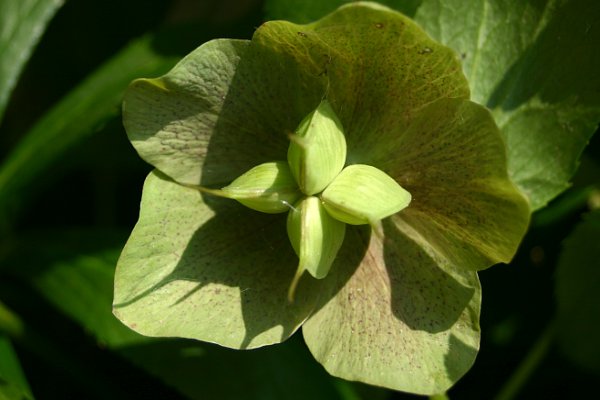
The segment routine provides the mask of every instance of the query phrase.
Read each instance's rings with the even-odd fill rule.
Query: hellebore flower
[[[373,3],[356,3],[341,8],[311,25],[297,25],[282,21],[268,22],[258,28],[251,40],[213,40],[199,47],[162,78],[134,80],[126,93],[123,107],[125,128],[139,155],[156,168],[145,181],[139,220],[122,254],[115,277],[114,314],[131,328],[145,335],[193,338],[233,348],[248,349],[281,342],[302,326],[303,337],[314,356],[332,375],[414,393],[429,394],[445,391],[471,367],[479,347],[479,316],[481,296],[477,271],[512,258],[528,225],[529,204],[508,179],[504,143],[489,111],[470,101],[468,85],[454,52],[430,39],[415,23],[398,13]],[[346,204],[359,198],[363,186],[368,196],[377,193],[380,178],[398,206],[379,195],[350,207]],[[330,118],[307,136],[307,118],[322,107]],[[322,132],[339,129],[343,133],[328,146]],[[316,226],[311,221],[322,219],[333,220]],[[329,146],[335,150],[328,155],[319,154]]]

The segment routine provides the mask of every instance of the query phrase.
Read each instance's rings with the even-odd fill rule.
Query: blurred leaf
[[[600,374],[600,307],[600,250],[600,209],[587,215],[565,241],[562,253],[560,257],[556,277],[556,294],[558,303],[557,328],[557,333],[560,345],[567,357],[579,365]]]
[[[509,147],[509,171],[516,184],[528,195],[533,209],[539,209],[569,186],[568,182],[577,168],[579,157],[600,120],[600,53],[597,48],[600,37],[600,3],[594,1],[548,0],[480,0],[469,2],[458,0],[425,0],[416,14],[416,19],[433,37],[457,51],[463,60],[463,69],[470,83],[473,99],[491,108]]]
[[[132,343],[139,344],[147,339],[136,334],[116,321],[111,312],[112,292],[114,269],[119,252],[116,248],[102,251],[98,251],[90,255],[80,255],[52,263],[49,268],[39,271],[32,278],[33,285],[57,308],[79,323],[97,338],[101,344],[113,347],[119,347]]]
[[[267,400],[306,399],[329,400],[344,399],[336,391],[333,381],[312,357],[303,345],[298,335],[285,343],[249,351],[230,350],[213,345],[189,340],[154,340],[146,345],[134,346],[118,349],[120,353],[173,386],[192,399],[254,399]]]
[[[99,340],[101,344],[117,352],[139,367],[158,377],[190,398],[199,399],[215,398],[224,399],[338,399],[337,389],[332,380],[314,360],[299,338],[294,338],[284,344],[252,351],[237,351],[225,349],[218,346],[189,340],[154,339],[138,335],[121,324],[112,314],[112,290],[114,270],[120,247],[113,244],[122,235],[108,232],[81,231],[64,234],[53,233],[52,238],[43,233],[20,241],[21,246],[8,260],[23,260],[19,273],[22,278],[26,279],[52,304],[81,325]],[[67,255],[75,248],[84,247],[89,254]],[[235,385],[230,384],[232,375],[236,378]],[[36,248],[35,254],[31,254],[30,248]]]
[[[167,70],[179,59],[175,56],[164,56],[156,52],[153,47],[154,36],[147,36],[133,42],[98,69],[59,102],[38,121],[9,155],[0,168],[0,210],[6,211],[5,204],[16,197],[19,190],[28,185],[47,169],[49,165],[67,149],[92,133],[107,119],[119,114],[123,90],[130,81],[139,76],[158,75]],[[8,216],[0,215],[0,219]]]
[[[300,24],[304,24],[312,22],[335,10],[335,9],[344,4],[357,1],[355,0],[330,0],[326,1],[318,0],[266,0],[265,5],[265,11],[267,19],[285,20]],[[409,16],[413,16],[415,11],[423,0],[405,0],[401,1],[395,0],[382,0],[377,2],[386,5],[400,11]]]
[[[18,359],[9,340],[4,336],[0,334],[0,400],[24,400],[33,399],[31,392],[22,370]]]
[[[55,13],[63,4],[65,0],[1,0],[0,5],[0,122],[10,95],[16,84],[23,67],[29,58],[36,44],[45,30],[46,26]]]

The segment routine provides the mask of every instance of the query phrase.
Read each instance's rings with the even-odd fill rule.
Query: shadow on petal
[[[257,36],[261,37],[260,31],[267,29],[260,27],[252,42],[231,42],[239,58],[218,108],[213,131],[210,136],[202,169],[202,185],[227,184],[250,169],[262,163],[278,160],[285,160],[289,143],[288,134],[293,133],[302,119],[318,105],[325,92],[325,78],[318,76],[318,71],[308,63],[304,64],[295,58],[296,54],[286,54],[261,44]]]
[[[384,256],[385,264],[389,277],[389,283],[391,291],[391,306],[394,315],[412,329],[434,333],[446,331],[454,325],[470,302],[475,292],[474,288],[466,287],[453,276],[444,270],[441,260],[435,260],[418,245],[403,233],[402,234],[389,218],[383,222],[385,234]]]
[[[478,348],[470,346],[458,338],[454,333],[449,336],[449,342],[448,351],[444,358],[444,362],[447,374],[450,380],[457,381],[466,373],[465,364],[471,364],[473,363],[478,352]]]
[[[342,378],[422,394],[438,393],[446,390],[472,366],[478,348],[480,291],[476,271],[445,271],[439,261],[435,262],[416,244],[393,225],[393,221],[387,219],[384,223],[385,243],[376,235],[369,236],[366,227],[351,227],[347,233],[348,244],[355,244],[346,248],[354,257],[360,257],[360,265],[356,268],[351,265],[334,265],[323,289],[323,298],[315,311],[303,326],[303,336],[311,352],[329,373]],[[368,242],[367,252],[355,250],[364,246]]]
[[[315,67],[298,62],[296,54],[285,54],[254,41],[219,39],[207,42],[186,57],[164,76],[156,79],[142,79],[134,81],[125,93],[123,106],[124,124],[132,143],[142,158],[179,183],[212,187],[224,186],[251,168],[261,163],[285,159],[288,145],[288,134],[294,131],[301,120],[318,105],[325,92],[325,79]]]
[[[328,275],[323,281],[323,285],[319,293],[319,301],[316,306],[314,312],[318,312],[321,308],[325,306],[341,292],[344,292],[346,284],[350,281],[357,270],[365,258],[369,256],[368,251],[371,233],[369,227],[365,225],[359,226],[355,226],[347,225],[344,242],[337,255]]]
[[[213,199],[218,205],[219,212],[215,213],[204,202],[198,191],[178,185],[159,172],[153,172],[145,183],[140,219],[120,258],[116,276],[114,313],[134,330],[149,336],[177,336],[213,342],[232,348],[253,348],[280,342],[288,338],[308,317],[318,305],[324,280],[315,280],[307,274],[300,281],[294,303],[288,303],[287,292],[297,267],[298,260],[291,247],[286,233],[285,214],[270,215],[253,211],[227,199]],[[342,247],[341,254],[362,252],[350,259],[355,270],[364,252],[364,246],[350,241]]]
[[[175,282],[192,282],[193,286],[188,285],[185,291],[175,289],[176,295],[168,302],[162,302],[161,308],[182,310],[181,318],[197,320],[198,326],[208,326],[201,331],[214,330],[217,336],[237,336],[241,328],[244,332],[239,348],[249,348],[253,339],[277,326],[281,326],[281,331],[273,341],[282,341],[288,338],[299,326],[310,312],[314,301],[307,294],[307,280],[301,283],[295,304],[287,303],[287,286],[292,279],[297,261],[285,234],[285,217],[260,214],[235,205],[226,212],[217,214],[197,230],[190,238],[174,269],[157,283],[128,301],[115,305],[116,308],[127,306],[150,295],[154,296],[162,292],[170,292],[170,285]],[[195,312],[194,316],[184,314]],[[219,341],[215,338],[209,341]]]

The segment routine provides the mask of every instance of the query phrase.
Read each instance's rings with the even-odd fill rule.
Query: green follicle
[[[321,192],[343,168],[346,158],[346,142],[341,123],[328,101],[324,99],[315,110],[302,120],[295,132],[290,138],[290,144],[288,150],[288,161],[292,173],[303,193],[307,195],[313,195]]]
[[[412,196],[392,178],[382,171],[372,166],[358,164],[344,167],[346,156],[346,143],[341,123],[327,100],[323,100],[315,110],[302,120],[294,134],[289,134],[288,162],[278,161],[261,164],[251,169],[220,190],[197,187],[203,192],[236,200],[249,208],[266,213],[281,213],[289,211],[287,219],[287,234],[299,261],[297,270],[288,290],[288,300],[292,302],[299,282],[305,271],[318,280],[326,277],[344,240],[346,224],[358,225],[371,224],[374,234],[383,236],[380,220],[408,207]]]
[[[266,213],[282,213],[288,211],[292,205],[300,198],[301,194],[297,185],[291,174],[288,164],[283,161],[277,161],[258,165],[236,179],[229,185],[220,190],[220,195],[235,200],[252,209]]]
[[[410,193],[404,189],[392,178],[380,170],[371,166],[358,164],[346,167],[328,186],[321,195],[324,207],[331,216],[346,223],[354,225],[369,224],[373,226],[380,220],[394,214],[407,207],[412,199]]]
[[[345,224],[331,217],[325,210],[319,198],[310,196],[299,201],[289,213],[287,220],[287,233],[293,248],[299,259],[299,263],[296,274],[289,289],[288,296],[289,300],[293,301],[295,290],[298,282],[304,271],[308,271],[314,278],[321,279],[327,275],[343,242],[345,234]]]

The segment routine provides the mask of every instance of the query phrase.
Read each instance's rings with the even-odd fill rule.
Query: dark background
[[[68,151],[44,173],[42,179],[27,187],[11,205],[11,229],[6,233],[16,249],[0,254],[0,262],[11,266],[0,270],[0,299],[24,320],[35,334],[14,344],[36,399],[94,399],[98,398],[161,399],[185,398],[176,390],[102,345],[89,333],[54,307],[38,293],[25,274],[18,273],[22,264],[44,265],[50,260],[102,246],[120,248],[136,221],[143,180],[151,168],[139,159],[127,139],[119,118],[114,118],[97,127],[96,133]],[[40,116],[103,62],[132,40],[147,32],[183,26],[174,40],[155,44],[165,51],[182,56],[208,39],[219,37],[250,38],[254,29],[264,21],[263,4],[258,0],[170,1],[166,0],[92,1],[68,1],[51,22],[22,75],[12,96],[0,129],[0,158],[5,157]],[[573,187],[534,217],[532,227],[511,265],[499,265],[481,273],[483,296],[481,351],[473,368],[448,394],[452,399],[490,399],[503,385],[552,321],[556,310],[554,290],[556,265],[562,242],[589,207],[586,201],[573,200],[582,191],[599,182],[600,141],[597,136],[587,148]],[[594,393],[598,377],[570,362],[556,346],[552,345],[538,368],[531,375],[519,397],[548,399],[585,398]],[[369,388],[364,385],[351,385],[360,398],[413,398],[407,395]],[[293,346],[307,363],[312,363],[299,334],[280,347]],[[232,366],[231,375],[222,379],[234,386],[243,371]],[[216,357],[229,358],[231,351],[207,345]],[[51,357],[38,349],[39,341],[55,350]],[[82,241],[77,232],[95,232],[93,240]],[[247,391],[246,399],[277,398]],[[217,388],[212,398],[222,398]],[[317,366],[318,373],[327,376],[321,367]],[[319,384],[307,379],[306,385]]]

